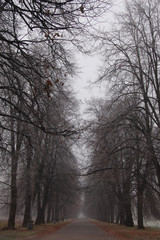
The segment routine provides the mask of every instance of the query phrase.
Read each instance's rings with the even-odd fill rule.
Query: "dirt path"
[[[85,219],[79,219],[65,226],[61,229],[54,233],[50,235],[42,237],[34,238],[31,240],[119,240],[119,239],[112,236],[103,231],[99,228],[93,224],[89,222]]]

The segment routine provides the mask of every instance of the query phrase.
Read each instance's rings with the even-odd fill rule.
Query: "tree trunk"
[[[59,197],[57,192],[56,191],[55,205],[55,221],[58,222],[59,220]]]
[[[61,220],[64,221],[64,211],[62,207],[61,214]]]
[[[31,195],[29,192],[27,197],[26,195],[26,197],[25,210],[23,222],[22,226],[25,227],[27,227],[28,220],[29,222],[31,219]]]
[[[53,205],[53,191],[51,191],[50,194],[48,202],[47,211],[47,223],[50,223],[51,221],[51,216]]]
[[[125,210],[123,204],[123,199],[120,198],[119,201],[118,212],[120,224],[123,225],[125,224]]]
[[[125,204],[125,216],[126,214],[125,219],[125,225],[128,227],[133,227],[134,226],[132,214],[131,207],[130,198],[128,201],[128,198]]]
[[[36,222],[35,220],[35,225],[38,225],[45,224],[45,212],[43,208],[42,210],[41,206],[38,210],[37,215]]]
[[[26,177],[26,189],[25,187],[26,192],[25,205],[25,210],[23,222],[22,226],[24,227],[28,227],[27,226],[28,221],[32,220],[31,217],[32,219],[31,212],[31,202],[32,198],[31,193],[31,173],[30,175],[31,168],[32,152],[32,151],[31,147],[27,146],[27,160]]]
[[[31,198],[30,183],[30,179],[28,175],[26,190],[26,194],[25,205],[25,210],[23,222],[22,226],[25,227],[27,227],[28,220],[29,222],[31,219]]]
[[[56,195],[54,191],[53,195],[52,206],[52,215],[51,220],[52,222],[57,220],[55,220],[56,218],[55,214],[56,210]]]
[[[157,158],[154,147],[151,136],[150,132],[147,137],[148,150],[150,155],[150,158],[153,163],[155,167],[156,172],[159,186],[160,186],[160,165]]]
[[[12,157],[12,167],[11,184],[11,196],[10,209],[8,223],[8,229],[15,229],[15,220],[17,205],[17,157],[13,156]]]
[[[116,224],[119,224],[120,220],[120,216],[119,211],[118,211],[116,219]]]
[[[138,217],[138,229],[144,229],[143,220],[143,190],[138,190],[137,197],[137,209],[138,215],[137,213]]]
[[[15,229],[15,220],[17,205],[17,175],[18,159],[18,155],[15,148],[16,143],[15,140],[14,125],[14,121],[15,120],[11,119],[11,129],[14,131],[11,131],[11,196],[10,207],[8,223],[8,229]],[[13,110],[11,107],[11,115],[13,114]],[[18,140],[18,137],[17,138]]]
[[[45,211],[48,201],[49,190],[50,186],[48,181],[46,181],[46,184],[44,186],[44,190],[43,194],[42,205],[39,203],[41,202],[40,199],[40,194],[38,194],[38,198],[37,202],[38,200],[37,207],[37,216],[35,224],[37,225],[41,224],[45,224]]]
[[[51,218],[52,208],[52,199],[49,199],[47,211],[47,218],[46,222],[49,223],[51,222]]]
[[[48,204],[47,214],[47,218],[46,222],[49,223],[51,222],[51,204]]]
[[[125,211],[123,207],[121,205],[120,208],[120,224],[123,225],[125,224]]]
[[[113,223],[114,223],[114,212],[115,200],[113,194],[112,195],[112,196],[110,200],[110,222]]]
[[[40,186],[38,187],[39,189],[38,188],[37,199],[37,217],[35,223],[35,225],[40,225],[45,223],[45,208],[44,210],[41,206],[41,197],[40,190]]]
[[[41,206],[40,191],[40,186],[39,185],[37,191],[38,189],[37,195],[37,216],[35,221],[35,225],[40,225],[41,223]]]

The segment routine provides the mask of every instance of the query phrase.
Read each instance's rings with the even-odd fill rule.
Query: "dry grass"
[[[116,237],[121,240],[160,240],[160,229],[147,228],[144,230],[137,229],[136,227],[132,228],[129,228],[122,225],[112,224],[100,221],[95,220],[91,220],[91,222],[95,224],[103,230]]]
[[[20,226],[18,223],[16,226],[16,230],[2,230],[3,228],[7,226],[7,221],[0,221],[0,240],[20,240],[29,239],[33,237],[40,236],[44,236],[52,233],[56,231],[62,227],[72,221],[68,220],[67,221],[61,222],[59,222],[55,224],[52,223],[38,226],[34,226],[33,229],[34,230],[28,230],[25,228],[20,227]]]
[[[2,230],[2,229],[7,227],[7,220],[0,220],[0,230]]]

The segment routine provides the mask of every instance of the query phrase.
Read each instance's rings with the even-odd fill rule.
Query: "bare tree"
[[[150,162],[150,158],[146,153],[148,149],[147,141],[139,126],[145,123],[144,115],[137,115],[137,111],[136,111],[134,98],[127,97],[125,96],[119,100],[113,101],[95,101],[90,108],[94,119],[89,124],[89,129],[88,146],[91,150],[90,158],[91,160],[90,167],[87,174],[91,175],[92,187],[94,192],[91,195],[95,200],[91,206],[89,211],[96,209],[94,217],[105,220],[110,221],[112,215],[117,215],[116,222],[129,226],[133,226],[133,220],[132,213],[135,207],[137,211],[138,227],[144,229],[143,216],[145,213],[146,206],[150,207],[150,198],[145,194],[151,191],[153,195],[158,197],[156,189],[153,191],[156,180],[151,178],[155,173],[154,165]],[[113,202],[116,207],[111,207]],[[107,210],[113,210],[113,213],[112,213]],[[112,195],[112,201],[109,200]],[[157,204],[155,201],[155,207]]]
[[[0,2],[0,23],[1,27],[0,34],[1,45],[0,58],[0,101],[1,105],[0,114],[1,122],[0,127],[3,132],[2,147],[3,151],[9,155],[6,164],[11,165],[10,172],[11,177],[7,183],[10,188],[10,211],[8,223],[8,229],[15,229],[15,220],[19,199],[19,184],[18,180],[22,179],[21,168],[25,174],[24,183],[27,187],[23,197],[25,208],[21,207],[22,212],[24,209],[24,219],[23,224],[25,227],[31,216],[32,207],[37,207],[37,223],[45,222],[45,211],[48,203],[48,199],[52,190],[54,195],[55,174],[56,150],[57,146],[56,142],[60,142],[61,138],[73,137],[79,131],[75,114],[71,110],[74,105],[74,99],[66,83],[68,79],[73,76],[75,67],[74,61],[69,49],[71,43],[82,49],[83,45],[82,40],[95,18],[99,16],[105,11],[110,1],[79,0],[53,1],[14,1],[10,0]],[[69,202],[72,192],[66,193],[64,197],[61,191],[59,191],[61,206],[70,206]],[[71,184],[71,177],[67,177],[68,185]],[[67,151],[71,152],[70,147],[66,145]],[[6,137],[8,142],[7,146],[4,144]],[[77,183],[77,179],[75,179],[75,187]],[[37,206],[34,200],[37,199]],[[20,155],[23,151],[24,156]],[[63,198],[66,198],[64,204]]]
[[[119,17],[121,22],[120,27],[114,30],[108,35],[103,37],[103,43],[108,45],[105,52],[110,62],[102,78],[110,77],[114,81],[115,89],[117,92],[116,97],[120,97],[123,95],[134,95],[136,91],[138,105],[136,110],[143,114],[144,114],[145,120],[143,131],[147,142],[151,161],[153,162],[157,173],[159,183],[159,169],[160,171],[159,162],[154,146],[153,133],[155,128],[159,129],[159,89],[159,82],[158,78],[159,74],[159,16],[159,5],[158,1],[134,1],[134,2],[126,4],[126,12]]]

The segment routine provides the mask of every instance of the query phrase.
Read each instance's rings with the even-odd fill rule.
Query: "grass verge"
[[[121,240],[160,240],[160,229],[155,229],[147,227],[145,230],[141,230],[136,228],[137,227],[131,228],[127,227],[123,225],[113,224],[100,221],[96,220],[89,220],[93,223],[99,227],[103,230],[112,235],[116,237]]]
[[[31,239],[38,236],[44,236],[53,233],[65,225],[71,222],[71,220],[66,220],[63,222],[59,222],[55,224],[51,223],[43,225],[37,226],[34,225],[33,230],[28,230],[25,228],[18,226],[17,226],[16,230],[4,230],[6,231],[0,230],[0,240],[24,240]],[[0,223],[0,227],[1,226],[4,224]]]

